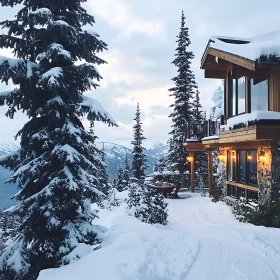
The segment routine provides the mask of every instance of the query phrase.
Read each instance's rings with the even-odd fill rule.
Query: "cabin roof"
[[[248,38],[243,38],[220,36],[212,36],[209,41],[205,51],[202,58],[202,67],[203,69],[203,64],[206,58],[209,53],[209,50],[221,52],[254,62],[261,64],[280,64],[280,30]]]

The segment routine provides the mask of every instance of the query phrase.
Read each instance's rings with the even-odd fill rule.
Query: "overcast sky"
[[[129,146],[132,138],[132,127],[137,101],[141,107],[144,133],[147,139],[146,145],[150,146],[155,142],[160,141],[166,143],[170,129],[171,122],[168,117],[170,112],[169,106],[172,102],[167,89],[172,86],[171,78],[176,75],[176,69],[171,63],[174,57],[176,45],[175,41],[179,31],[181,18],[181,11],[184,10],[191,41],[191,49],[195,55],[192,66],[201,94],[201,99],[204,109],[208,112],[212,104],[211,97],[214,90],[222,83],[218,80],[203,78],[204,73],[200,68],[200,60],[209,38],[213,35],[219,35],[241,37],[248,37],[280,29],[280,0],[259,1],[247,0],[237,0],[233,1],[215,0],[210,1],[200,0],[89,0],[86,5],[89,13],[95,16],[96,24],[93,28],[108,45],[108,51],[101,55],[109,64],[97,67],[104,79],[100,82],[100,88],[91,93],[90,96],[99,100],[119,124],[119,128],[110,128],[100,124],[96,126],[96,131],[101,141],[108,141]],[[1,138],[5,141],[12,137],[24,122],[24,117],[20,113],[13,122],[5,117],[3,108],[0,108],[0,125],[2,129]],[[1,8],[0,20],[8,18],[12,19],[13,11]],[[0,85],[0,90],[6,90],[5,86]]]

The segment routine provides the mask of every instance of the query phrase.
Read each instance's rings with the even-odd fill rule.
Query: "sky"
[[[112,116],[119,126],[113,128],[100,123],[96,123],[96,133],[100,140],[129,146],[133,136],[132,126],[137,103],[138,101],[141,109],[144,134],[147,139],[144,144],[148,147],[159,141],[166,144],[169,137],[168,133],[171,129],[171,121],[168,117],[171,112],[170,105],[173,101],[169,94],[168,89],[173,86],[172,78],[176,75],[176,69],[171,63],[174,58],[176,46],[176,37],[179,33],[182,8],[186,17],[186,25],[189,29],[191,44],[190,48],[196,56],[191,65],[201,94],[201,100],[204,110],[208,112],[213,104],[211,98],[214,91],[221,84],[221,80],[205,79],[203,70],[200,69],[200,60],[209,39],[212,35],[218,35],[240,37],[248,37],[280,29],[280,19],[279,15],[280,5],[280,0],[255,1],[249,0],[237,0],[233,2],[221,0],[214,0],[210,2],[203,0],[97,0],[90,0],[83,6],[95,17],[96,23],[92,29],[100,35],[101,39],[108,44],[108,50],[99,55],[107,61],[106,65],[98,66],[99,71],[103,77],[99,88],[87,94],[91,97],[97,99]],[[1,141],[9,141],[22,126],[27,119],[22,113],[18,113],[14,120],[10,120],[5,117],[5,108],[0,108],[0,126],[2,130],[0,137]],[[12,19],[16,9],[1,8],[0,20]],[[0,84],[0,91],[13,87]],[[1,50],[0,54],[6,54],[6,51]]]

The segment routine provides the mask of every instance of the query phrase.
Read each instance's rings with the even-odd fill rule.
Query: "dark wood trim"
[[[227,107],[226,109],[227,99],[226,101],[227,97],[227,76],[224,80],[224,105],[223,103],[224,109],[224,116],[227,120]]]
[[[247,109],[247,112],[250,113],[251,113],[251,79],[247,77],[247,88],[246,86],[247,92],[247,107],[248,105]]]
[[[212,151],[208,151],[208,182],[209,194],[211,197],[213,190],[213,185],[212,170]]]
[[[209,47],[208,47],[203,59],[202,58],[201,65],[201,69],[204,69],[207,55],[211,55],[215,57],[218,57],[224,60],[243,67],[250,70],[255,71],[256,65],[255,61],[250,60],[239,56],[234,54],[229,53],[215,48]]]

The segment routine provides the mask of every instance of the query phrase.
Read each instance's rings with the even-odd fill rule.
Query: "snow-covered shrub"
[[[225,164],[222,162],[218,161],[217,156],[217,151],[214,151],[213,156],[213,166],[214,176],[212,194],[211,192],[212,200],[213,202],[217,202],[223,199],[225,195],[226,179],[226,171]]]
[[[262,203],[257,204],[257,201],[250,201],[246,202],[244,198],[239,200],[234,207],[233,212],[237,219],[241,221],[263,226],[280,228],[280,197],[272,195],[271,199],[267,200]]]
[[[127,202],[128,208],[128,214],[133,215],[141,221],[147,223],[152,224],[156,224],[156,223],[165,225],[168,223],[167,218],[168,216],[167,211],[167,204],[164,200],[164,196],[161,194],[156,192],[152,185],[148,182],[144,183],[140,181],[134,181],[131,185],[129,194],[129,198]]]

